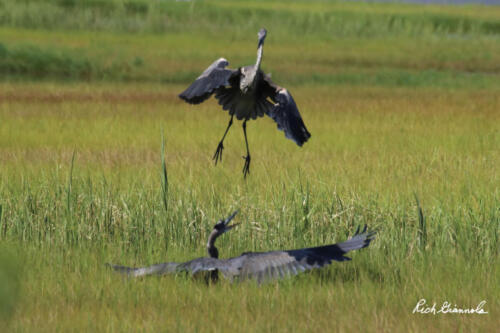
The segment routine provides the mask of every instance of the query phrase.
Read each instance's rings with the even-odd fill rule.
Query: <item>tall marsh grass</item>
[[[309,88],[295,89],[294,94],[303,106],[304,119],[315,135],[306,149],[299,149],[289,144],[267,119],[252,123],[250,142],[256,161],[253,177],[245,183],[240,176],[241,131],[232,130],[224,165],[214,168],[210,159],[212,146],[226,116],[211,102],[197,110],[189,110],[170,94],[148,104],[126,97],[131,92],[135,98],[147,91],[180,90],[179,86],[159,86],[143,89],[108,86],[102,100],[46,101],[29,97],[40,88],[24,88],[18,98],[3,104],[1,134],[2,160],[1,207],[2,237],[40,245],[88,247],[122,244],[122,250],[144,254],[137,249],[189,249],[195,253],[203,254],[202,244],[215,220],[240,207],[244,226],[221,242],[230,255],[239,251],[301,246],[330,242],[346,236],[362,223],[381,228],[375,247],[383,258],[389,257],[394,265],[417,254],[420,247],[433,258],[448,255],[463,257],[472,255],[481,260],[497,260],[498,248],[499,196],[495,166],[499,156],[492,148],[499,142],[495,127],[498,102],[495,91],[469,95],[462,92],[451,92],[439,97],[430,92],[367,90],[362,94],[339,90],[331,103],[330,89],[315,89],[314,99]],[[60,95],[91,94],[96,88],[85,86],[62,89],[56,86]],[[12,132],[9,128],[25,128],[22,133]],[[62,127],[58,134],[45,130]],[[16,84],[5,90],[19,91]],[[160,138],[164,128],[165,140]]]

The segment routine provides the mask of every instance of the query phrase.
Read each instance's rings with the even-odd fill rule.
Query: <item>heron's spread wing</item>
[[[297,145],[302,146],[311,136],[306,127],[303,121],[293,98],[287,89],[280,87],[273,83],[268,75],[264,75],[263,83],[269,97],[275,102],[274,107],[270,109],[266,114],[274,120],[277,124],[278,129],[284,131],[286,137],[294,141]]]
[[[136,268],[117,265],[107,264],[107,266],[120,273],[133,277],[137,277],[149,275],[157,275],[170,274],[182,272],[187,272],[193,275],[203,271],[212,271],[224,266],[223,261],[213,258],[208,258],[204,257],[202,258],[198,258],[184,263],[168,262],[145,267]]]
[[[149,275],[159,275],[173,273],[177,272],[179,264],[174,262],[168,262],[145,267],[136,268],[117,265],[107,264],[111,268],[120,273],[133,277],[137,277]]]
[[[237,73],[239,71],[224,68],[229,64],[227,60],[223,58],[220,58],[210,65],[187,89],[179,95],[180,98],[191,104],[198,104],[204,101],[210,97],[216,89],[229,85],[229,80],[233,74]]]
[[[206,271],[212,271],[217,269],[223,266],[223,261],[215,258],[203,257],[204,258],[199,258],[183,263],[178,266],[177,271],[185,271],[190,273],[194,275],[199,272]]]
[[[315,268],[319,268],[329,264],[333,261],[340,261],[351,260],[344,255],[350,251],[367,247],[373,239],[375,232],[366,232],[366,225],[364,229],[360,234],[359,228],[354,236],[350,239],[344,242],[331,245],[285,251],[277,251],[261,253],[249,253],[227,261],[228,268],[239,271],[238,277],[243,280],[250,278],[255,279],[259,282],[281,278],[288,275],[295,275],[301,272]],[[221,267],[222,272],[225,267]]]

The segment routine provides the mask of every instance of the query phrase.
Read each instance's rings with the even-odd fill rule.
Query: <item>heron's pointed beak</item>
[[[241,223],[236,223],[229,226],[226,226],[223,232],[224,233],[228,232],[230,230],[240,224]]]
[[[224,224],[225,227],[223,232],[225,233],[226,232],[230,230],[236,226],[240,224],[241,223],[237,223],[230,225],[229,224],[234,217],[235,217],[238,212],[238,210],[235,210],[232,215],[225,219]]]
[[[263,28],[258,32],[258,48],[263,44],[267,34],[267,30]]]

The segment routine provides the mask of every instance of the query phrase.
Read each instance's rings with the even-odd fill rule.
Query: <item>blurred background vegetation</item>
[[[223,54],[230,54],[234,66],[251,61],[255,31],[264,26],[270,31],[268,43],[273,45],[273,52],[266,55],[266,66],[273,69],[280,80],[294,84],[314,83],[325,84],[469,87],[498,87],[500,67],[500,14],[497,6],[424,6],[412,4],[342,2],[333,1],[292,2],[244,1],[200,1],[182,2],[159,0],[30,0],[16,1],[0,0],[0,72],[4,77],[88,80],[137,81],[186,83],[198,73],[200,65]]]

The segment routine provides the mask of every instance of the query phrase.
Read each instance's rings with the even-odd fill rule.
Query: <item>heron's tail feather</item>
[[[249,93],[245,94],[240,91],[238,86],[235,87],[223,88],[218,89],[215,94],[215,97],[224,110],[228,110],[230,115],[236,115],[236,119],[255,119],[258,117],[262,117],[273,109],[274,105],[264,98],[259,97]]]

